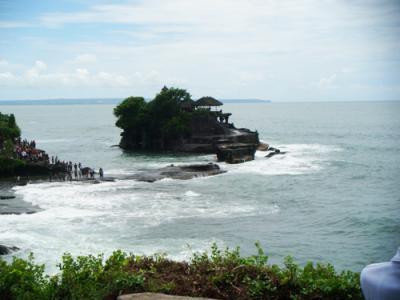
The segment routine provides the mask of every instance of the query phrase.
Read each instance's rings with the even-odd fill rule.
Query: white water
[[[103,253],[107,255],[116,249],[139,253],[165,252],[172,258],[188,258],[192,252],[208,249],[213,242],[231,247],[240,246],[245,254],[254,254],[253,242],[260,241],[273,262],[282,262],[283,256],[292,255],[302,263],[309,260],[330,262],[339,268],[358,270],[369,262],[389,259],[400,242],[399,197],[399,142],[400,123],[394,107],[385,108],[384,104],[330,104],[329,109],[321,104],[304,106],[300,104],[247,106],[237,105],[224,109],[232,111],[236,125],[258,129],[261,139],[287,154],[265,158],[266,152],[257,152],[255,161],[237,165],[219,164],[228,173],[184,181],[168,179],[153,183],[136,182],[132,180],[120,180],[98,184],[75,182],[29,184],[13,188],[18,199],[41,208],[36,214],[0,215],[0,243],[22,248],[16,255],[25,257],[32,251],[39,262],[46,263],[49,271],[56,271],[56,263],[64,252],[70,252],[74,255]],[[92,106],[6,107],[14,112],[25,137],[29,139],[36,138],[38,146],[63,160],[69,160],[104,169],[106,175],[121,178],[144,168],[157,168],[172,164],[216,162],[215,155],[188,156],[128,154],[110,145],[118,144],[119,132],[113,125],[112,106]],[[65,121],[64,115],[72,116],[80,122]]]

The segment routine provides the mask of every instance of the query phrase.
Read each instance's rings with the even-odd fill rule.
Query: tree
[[[191,100],[191,95],[184,89],[164,87],[151,102],[146,103],[143,97],[130,97],[126,99],[114,109],[114,114],[117,118],[116,125],[124,130],[123,137],[120,144],[126,144],[135,145],[133,148],[137,147],[157,149],[174,140],[189,134],[190,128],[191,113],[182,111],[181,106],[184,101]]]
[[[3,114],[0,113],[0,139],[5,140],[9,139],[13,140],[18,137],[20,136],[21,132],[15,121],[15,117],[13,114],[9,115]]]
[[[191,95],[184,89],[173,88],[166,88],[164,87],[149,104],[150,124],[149,128],[151,136],[157,136],[162,135],[166,138],[171,137],[168,133],[173,131],[175,137],[177,133],[176,130],[172,130],[172,126],[178,128],[178,127],[182,128],[189,125],[186,121],[188,118],[181,116],[188,113],[181,112],[181,103],[191,99]]]
[[[139,129],[143,126],[146,120],[146,103],[143,97],[128,97],[124,101],[114,108],[114,115],[118,118],[115,125],[125,130]]]

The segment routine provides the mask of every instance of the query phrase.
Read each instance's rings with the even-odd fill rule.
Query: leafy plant
[[[93,255],[73,257],[69,254],[65,254],[59,267],[60,273],[53,276],[44,275],[44,266],[35,264],[32,255],[26,260],[14,257],[10,264],[0,258],[0,299],[56,299],[115,299],[120,294],[143,291],[224,299],[343,299],[362,299],[358,273],[347,271],[337,273],[332,265],[307,263],[304,267],[297,265],[291,257],[286,258],[282,266],[268,264],[268,258],[257,242],[257,254],[247,257],[241,256],[239,248],[221,250],[214,244],[209,252],[196,253],[189,262],[178,262],[167,259],[165,255],[139,256],[129,255],[119,250],[114,252],[107,260],[101,255]]]

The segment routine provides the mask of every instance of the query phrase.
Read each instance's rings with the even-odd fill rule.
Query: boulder
[[[116,299],[119,300],[214,300],[216,299],[206,298],[191,297],[185,296],[181,296],[169,295],[158,293],[137,293],[135,294],[131,294],[121,295]]]
[[[0,200],[5,200],[17,198],[15,196],[9,195],[3,195],[5,196],[0,196]]]
[[[13,246],[7,247],[9,246],[0,245],[0,255],[6,255],[11,253],[12,252],[20,250],[18,247]]]
[[[265,143],[260,142],[257,148],[258,151],[268,151],[269,147],[269,145]]]
[[[288,152],[283,152],[279,150],[281,149],[273,148],[271,147],[270,150],[271,148],[274,150],[272,151],[265,156],[267,158],[269,158],[275,155],[281,154],[280,155],[286,154]]]
[[[198,177],[211,176],[221,174],[227,172],[221,169],[217,164],[209,163],[207,164],[203,164],[185,165],[179,166],[171,165],[163,168],[155,169],[142,170],[136,174],[123,178],[126,179],[133,179],[138,181],[151,182],[167,178],[186,180]]]
[[[218,146],[216,150],[218,161],[223,161],[232,164],[240,163],[248,161],[254,160],[255,153],[257,148],[257,144],[252,144],[237,143],[233,144],[223,144]]]

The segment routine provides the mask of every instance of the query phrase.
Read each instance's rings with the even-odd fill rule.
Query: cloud
[[[352,67],[343,67],[341,70],[342,73],[352,73],[356,72],[356,69]]]
[[[73,61],[72,59],[72,63],[79,65],[86,64],[92,64],[97,62],[97,58],[96,55],[92,54],[85,53],[85,54],[78,55]]]
[[[215,93],[224,97],[250,97],[289,99],[309,99],[312,88],[315,98],[320,95],[338,97],[338,88],[333,94],[332,89],[338,87],[346,96],[351,94],[350,87],[360,82],[373,87],[384,78],[389,85],[398,85],[400,76],[400,43],[398,37],[400,33],[400,5],[394,1],[379,4],[373,1],[325,1],[315,0],[293,1],[263,0],[167,0],[133,0],[103,5],[95,4],[102,1],[85,1],[64,11],[50,11],[29,15],[24,19],[36,26],[23,34],[21,30],[9,31],[16,36],[7,36],[7,45],[2,50],[2,58],[22,64],[34,60],[36,55],[45,55],[50,65],[43,69],[39,65],[10,68],[0,64],[2,74],[9,73],[20,80],[12,82],[14,86],[50,87],[55,86],[91,88],[94,94],[103,92],[106,87],[125,89],[143,87],[140,91],[150,96],[163,84],[183,86],[198,96]],[[10,88],[7,94],[17,94],[20,89]],[[22,22],[12,24],[16,28],[26,22]],[[43,87],[38,93],[47,93]],[[392,98],[398,98],[394,90]],[[29,49],[25,54],[22,49]],[[76,95],[81,91],[76,88]]]
[[[0,60],[0,71],[8,71],[10,66],[9,62],[7,60],[1,59]]]
[[[163,77],[156,69],[146,73],[135,72],[128,76],[112,72],[101,71],[97,72],[92,72],[86,68],[82,67],[75,68],[74,70],[63,70],[56,72],[50,72],[48,66],[43,61],[37,60],[33,66],[25,71],[21,74],[14,74],[10,72],[6,72],[0,73],[0,86],[12,86],[36,88],[48,88],[48,89],[64,87],[73,88],[128,88],[140,86],[153,85],[161,86],[164,84]],[[175,82],[179,80],[173,77],[168,83]]]
[[[336,73],[331,75],[330,76],[321,78],[318,82],[318,86],[321,88],[330,88],[334,87],[334,83],[337,77]]]
[[[5,81],[9,81],[14,80],[15,77],[14,76],[11,72],[3,72],[5,73],[0,73],[0,79]]]
[[[33,24],[25,22],[19,21],[0,21],[0,29],[7,29],[22,28],[35,26]]]

